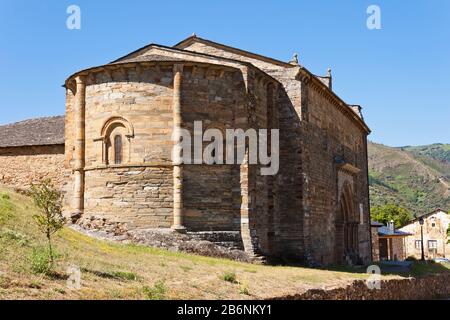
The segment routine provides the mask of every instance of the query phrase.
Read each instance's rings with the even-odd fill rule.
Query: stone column
[[[255,256],[255,248],[253,238],[252,229],[254,222],[255,216],[254,218],[253,197],[253,192],[252,183],[254,179],[252,175],[252,167],[249,163],[249,153],[247,148],[243,163],[240,166],[240,177],[241,197],[240,220],[241,236],[245,252],[251,256]]]
[[[74,180],[74,215],[77,219],[83,214],[84,208],[84,178],[85,156],[85,99],[86,91],[85,76],[76,76],[76,89],[74,114],[75,124],[75,149]]]
[[[174,144],[173,175],[173,222],[172,229],[178,232],[185,232],[186,230],[183,224],[183,165],[177,157],[180,156],[180,150]],[[183,65],[178,64],[174,66],[173,103],[173,135],[175,144],[178,142],[181,135],[180,131],[182,127],[181,85],[182,79]]]

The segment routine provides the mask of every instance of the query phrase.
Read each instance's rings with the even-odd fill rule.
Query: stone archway
[[[356,211],[355,198],[353,190],[349,182],[345,182],[340,193],[338,208],[335,224],[335,258],[337,263],[351,262],[356,264],[358,257],[358,216]]]

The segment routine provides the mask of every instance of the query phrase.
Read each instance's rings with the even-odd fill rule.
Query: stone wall
[[[280,82],[279,86],[275,88],[273,93],[275,101],[273,108],[261,107],[260,111],[256,113],[260,115],[269,114],[271,122],[259,121],[260,128],[276,128],[280,130],[280,169],[277,175],[273,177],[260,177],[256,176],[259,196],[262,212],[258,210],[257,233],[258,241],[261,251],[277,256],[283,256],[287,258],[304,258],[303,191],[303,182],[305,177],[302,171],[301,152],[301,126],[300,122],[302,114],[301,99],[301,82],[294,79],[300,67],[283,64],[276,65],[271,61],[264,61],[260,59],[243,55],[238,52],[233,52],[201,43],[193,43],[185,49],[248,62],[268,73]],[[262,91],[258,90],[256,96],[260,97]],[[263,199],[270,199],[270,203]],[[264,207],[265,202],[268,206]],[[266,196],[262,196],[265,192]]]
[[[392,259],[395,261],[402,261],[406,259],[404,242],[405,244],[405,239],[401,237],[399,237],[391,239],[392,243]]]
[[[335,254],[335,244],[343,241],[336,230],[336,225],[342,192],[339,188],[340,179],[344,179],[349,183],[354,197],[353,210],[353,220],[358,226],[359,255],[365,263],[371,261],[370,225],[368,195],[366,140],[366,134],[327,98],[317,86],[309,85],[306,91],[307,101],[303,116],[304,117],[302,135],[303,140],[302,161],[304,170],[307,175],[308,185],[305,189],[305,206],[308,212],[305,223],[308,228],[309,239],[307,245],[316,261],[327,264],[332,262]],[[336,162],[336,156],[344,163],[349,164],[358,169],[360,172],[348,174],[344,177],[339,177],[339,168]],[[363,215],[361,220],[360,214],[361,208]]]
[[[371,227],[372,248],[372,260],[373,262],[377,262],[380,261],[380,257],[379,242],[378,228],[376,227]]]
[[[212,166],[202,165],[192,165],[190,166],[185,166],[184,183],[184,215],[185,227],[193,231],[207,231],[211,230],[224,231],[240,231],[240,217],[241,195],[240,175],[239,166],[223,165],[216,165]]]
[[[88,221],[98,221],[102,223],[115,225],[120,224],[123,232],[129,230],[137,228],[170,228],[172,221],[172,167],[138,166],[136,167],[113,167],[106,169],[94,169],[86,171],[85,196],[85,212],[82,223],[88,227],[95,226],[95,222],[88,222],[92,225],[84,223]]]
[[[274,300],[413,300],[436,299],[448,299],[450,296],[450,274],[440,274],[442,275],[429,276],[421,278],[396,279],[388,280],[381,281],[381,290],[369,290],[365,281],[356,281],[350,285],[329,290],[313,289],[301,294],[275,298]]]
[[[64,182],[64,145],[54,145],[50,146],[32,146],[20,147],[0,148],[0,184],[18,190],[26,190],[30,187],[32,183],[37,183],[44,179],[51,179],[56,188],[61,188]]]
[[[173,64],[158,64],[122,69],[104,70],[87,77],[86,98],[85,185],[84,216],[81,223],[88,227],[100,225],[121,226],[118,229],[170,227],[172,223],[173,196],[172,165],[171,157],[172,143]],[[191,63],[183,68],[181,85],[182,127],[190,131],[194,138],[194,121],[201,121],[203,131],[214,128],[220,130],[225,138],[225,129],[267,128],[267,82],[262,81],[262,74],[249,69],[244,75],[240,69]],[[248,205],[242,203],[241,168],[237,165],[187,165],[183,166],[184,176],[183,180],[184,224],[191,231],[207,231],[212,230],[241,231],[241,208],[247,210]],[[111,158],[111,154],[107,149],[111,138],[116,134],[128,137],[124,144],[123,163],[117,166],[104,158]],[[252,203],[265,204],[264,200],[267,196],[266,184],[262,181],[260,189],[252,189]],[[66,162],[68,170],[74,165],[73,138],[68,138]],[[68,119],[73,119],[74,107],[73,91],[68,88],[67,108]],[[71,211],[71,196],[73,192],[73,177],[70,177],[67,189],[65,212]],[[267,218],[258,213],[258,219],[251,217],[265,233]],[[118,119],[118,126],[106,131],[109,119]],[[74,136],[73,122],[66,127],[66,136]],[[276,96],[272,88],[270,106],[274,109]],[[260,205],[258,209],[262,212],[266,205]],[[209,143],[203,142],[203,148]]]
[[[251,63],[278,80],[281,84],[277,91],[277,109],[279,113],[277,126],[280,130],[280,173],[275,177],[276,183],[282,191],[276,194],[273,204],[275,214],[269,216],[274,229],[266,231],[271,239],[271,251],[281,255],[305,257],[313,263],[328,264],[336,261],[336,243],[343,242],[342,236],[336,233],[336,222],[339,206],[338,169],[334,158],[338,156],[361,171],[350,178],[355,195],[354,213],[357,226],[359,254],[364,263],[371,261],[371,254],[367,167],[367,133],[342,109],[349,108],[333,99],[333,95],[310,79],[311,75],[299,79],[301,68],[297,65],[290,65],[267,58],[243,53],[235,49],[198,41],[181,46],[184,49],[244,61]]]

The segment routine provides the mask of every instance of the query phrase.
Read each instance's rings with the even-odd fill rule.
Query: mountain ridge
[[[450,211],[450,144],[441,143],[419,146],[390,147],[379,143],[369,142],[368,147],[369,169],[369,178],[371,206],[376,206],[391,203],[404,207],[409,210],[417,217],[439,208],[446,211]]]

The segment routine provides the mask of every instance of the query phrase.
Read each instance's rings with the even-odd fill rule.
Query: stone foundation
[[[241,236],[239,231],[216,231],[190,232],[183,234],[176,232],[169,228],[160,228],[134,229],[128,230],[128,224],[114,221],[110,221],[101,216],[91,216],[88,218],[84,217],[71,226],[74,229],[95,238],[120,242],[141,244],[152,247],[175,251],[197,254],[211,257],[224,258],[246,262],[261,262],[262,260],[248,254],[243,251],[244,249]]]

